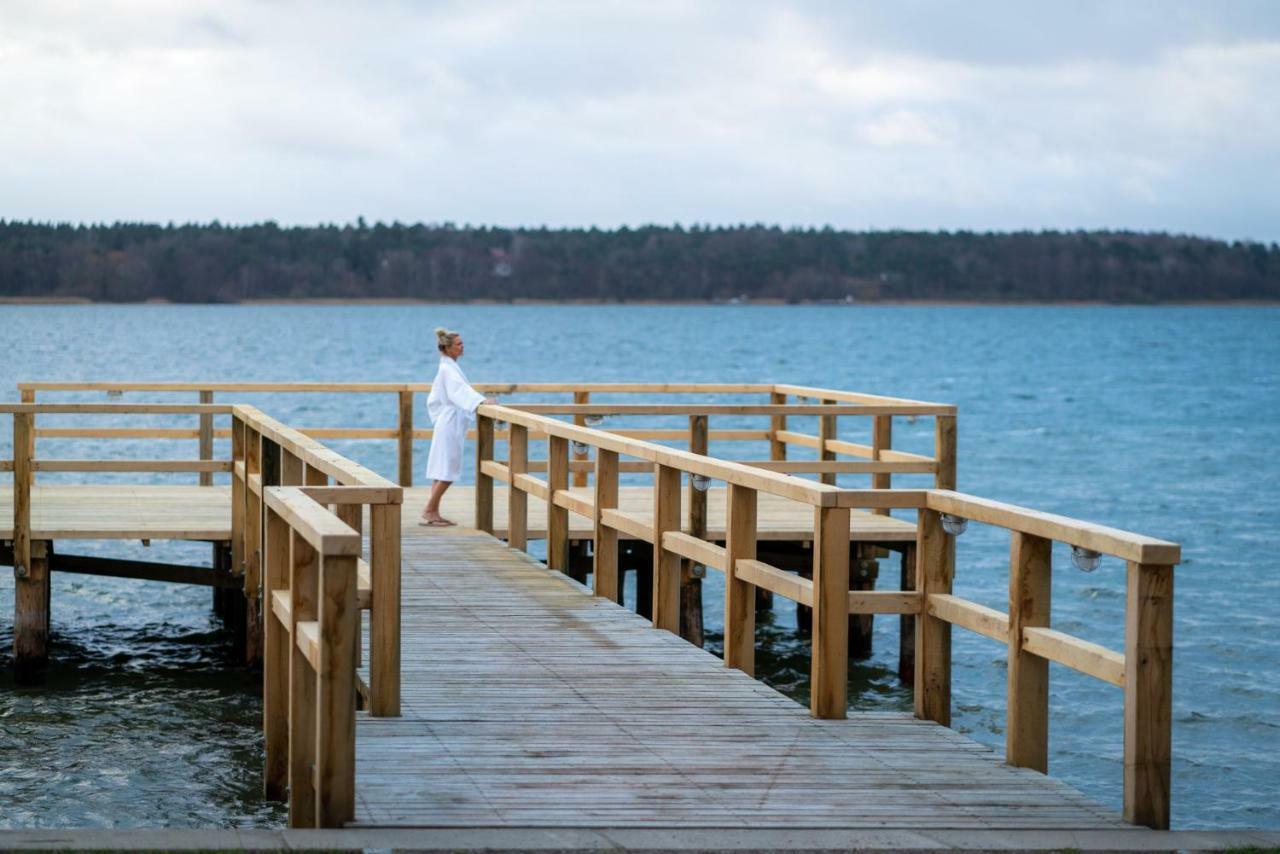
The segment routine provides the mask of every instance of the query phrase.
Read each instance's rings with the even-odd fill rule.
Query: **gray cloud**
[[[1280,7],[1270,3],[684,3],[534,2],[336,4],[196,2],[178,6],[157,2],[0,4],[0,217],[81,220],[126,219],[314,222],[366,218],[548,225],[758,221],[850,227],[972,228],[1105,227],[1170,230],[1269,240],[1280,239],[1280,112],[1273,93],[1280,76]]]

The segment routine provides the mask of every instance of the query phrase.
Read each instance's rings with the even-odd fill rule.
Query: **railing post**
[[[914,697],[914,711],[917,718],[933,721],[950,727],[951,679],[951,625],[929,613],[929,597],[933,594],[950,594],[952,580],[950,556],[953,546],[941,526],[940,513],[922,507],[918,512],[916,562],[916,589],[920,591],[923,608],[916,621]]]
[[[681,472],[677,469],[656,463],[653,499],[653,597],[652,618],[654,627],[678,634],[680,627],[680,603],[681,557],[668,551],[663,546],[663,535],[669,531],[679,531],[681,526],[681,501],[680,496]]]
[[[574,472],[572,479],[574,487],[584,487],[588,485],[587,472]],[[584,405],[590,403],[590,391],[574,391],[574,403]],[[578,426],[585,426],[585,415],[575,414],[573,418],[573,423]],[[576,452],[572,455],[574,460],[587,460],[589,451],[580,454]]]
[[[243,586],[246,603],[245,640],[245,660],[250,663],[259,660],[262,652],[261,567],[263,550],[262,541],[264,500],[260,492],[255,493],[249,484],[252,475],[258,475],[259,490],[263,489],[261,448],[263,439],[260,433],[246,426],[245,436],[246,480],[244,529],[245,547],[245,565]]]
[[[264,796],[272,800],[284,800],[287,792],[288,774],[288,734],[291,626],[283,624],[272,608],[274,591],[288,591],[291,563],[290,530],[286,520],[269,507],[266,512],[266,545],[264,561],[264,600],[263,715],[265,757],[264,778]]]
[[[568,488],[568,467],[569,455],[568,440],[561,437],[548,436],[548,457],[547,480],[548,485],[547,508],[547,556],[549,568],[563,572],[568,570],[569,561],[568,510],[557,505],[554,500],[556,492]]]
[[[340,827],[354,818],[355,748],[355,671],[356,632],[358,612],[356,601],[356,559],[351,556],[326,555],[321,558],[318,609],[319,631],[319,659],[316,676],[317,686],[316,710],[317,750],[315,760],[317,790],[316,827]]]
[[[787,446],[785,442],[778,438],[778,434],[787,429],[787,415],[771,415],[771,426],[769,438],[770,444],[770,459],[776,461],[785,461],[787,457]],[[770,396],[770,402],[774,405],[786,405],[788,400],[788,394],[773,391]]]
[[[1027,627],[1046,627],[1050,626],[1051,584],[1051,540],[1015,531],[1011,539],[1009,603],[1006,752],[1006,764],[1048,773],[1048,701],[1049,673],[1048,660],[1022,650],[1023,629]]]
[[[935,416],[935,457],[938,468],[935,477],[935,488],[940,489],[955,490],[957,482],[956,464],[957,444],[957,416]]]
[[[36,432],[35,415],[31,414],[30,430],[27,445],[28,459],[36,459]],[[35,389],[23,389],[20,393],[21,402],[25,404],[32,404],[36,403],[36,395],[37,393]],[[37,480],[33,471],[30,479],[33,484]]]
[[[401,506],[396,504],[370,506],[370,568],[372,579],[370,618],[370,714],[377,716],[400,716],[401,616]]]
[[[823,508],[814,509],[813,587],[811,683],[811,713],[813,717],[841,719],[846,716],[847,702],[849,556],[850,546],[850,511],[846,508]]]
[[[413,452],[414,428],[414,400],[413,391],[403,389],[399,394],[397,437],[398,441],[398,481],[401,486],[409,487],[413,485],[414,469]]]
[[[883,451],[892,448],[892,415],[882,415],[873,417],[872,448],[872,460],[881,461]],[[872,489],[891,489],[892,477],[890,472],[872,474]],[[878,508],[873,511],[874,514],[888,516],[891,512],[886,508]]]
[[[821,415],[819,426],[819,460],[824,461],[832,461],[836,459],[836,453],[828,449],[828,442],[838,437],[837,416],[831,415]],[[837,481],[837,475],[833,472],[825,472],[820,475],[820,481],[825,484],[835,485]],[[834,401],[820,400],[819,402],[824,405],[834,403]]]
[[[597,447],[596,456],[594,486],[594,532],[593,585],[595,595],[621,603],[621,586],[619,582],[617,531],[602,523],[602,511],[618,507],[619,483],[619,458],[616,452]]]
[[[199,418],[199,460],[212,460],[214,444],[214,416],[210,413],[200,413]],[[214,400],[214,392],[210,390],[199,390],[199,403],[204,404],[212,404]],[[199,486],[211,486],[213,482],[213,472],[200,472],[199,477]]]
[[[477,419],[475,509],[475,529],[492,534],[494,530],[493,517],[493,478],[482,471],[484,462],[492,460],[494,455],[494,420],[482,415]]]
[[[757,494],[754,489],[731,483],[727,486],[726,532],[725,605],[724,658],[726,666],[738,669],[749,675],[754,675],[755,597],[755,586],[737,579],[736,561],[755,559],[757,539]]]
[[[1129,562],[1127,566],[1127,591],[1125,641],[1124,774],[1123,812],[1126,821],[1159,829],[1169,828],[1170,805],[1173,608],[1174,570],[1172,566]]]
[[[508,487],[508,508],[507,512],[508,546],[523,551],[527,550],[528,494],[515,485],[516,475],[528,473],[528,428],[522,425],[509,423],[508,464],[510,480]]]
[[[49,617],[49,579],[46,542],[32,542],[31,517],[31,496],[33,481],[33,465],[32,450],[34,445],[35,417],[32,413],[14,413],[13,418],[13,558],[15,583],[13,640],[15,681],[21,685],[39,684],[47,667]]]
[[[693,561],[682,560],[681,613],[681,636],[696,646],[703,646],[702,581],[692,575]],[[707,492],[695,488],[693,475],[688,476],[687,498],[689,503],[689,533],[693,536],[705,539],[707,527]],[[708,417],[704,415],[694,415],[689,418],[690,452],[706,456],[709,449]]]
[[[315,778],[313,774],[317,748],[316,709],[316,675],[298,643],[297,626],[299,622],[315,620],[318,608],[319,580],[319,554],[298,532],[291,532],[291,574],[290,581],[291,607],[289,687],[289,825],[296,828],[311,828],[317,826]]]
[[[247,466],[245,454],[245,436],[246,424],[237,416],[233,415],[232,423],[231,447],[233,464],[231,494],[231,528],[232,574],[243,575],[245,568],[245,546],[244,537],[245,515],[245,494],[247,490]]]

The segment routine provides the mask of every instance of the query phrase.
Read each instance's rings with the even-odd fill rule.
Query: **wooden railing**
[[[688,428],[611,426],[611,432],[634,439],[687,442],[690,452],[706,454],[711,442],[769,442],[769,458],[744,461],[749,465],[794,474],[817,474],[822,481],[833,485],[837,474],[867,474],[874,488],[890,488],[893,474],[933,474],[937,488],[954,488],[956,455],[955,406],[837,390],[786,384],[650,383],[478,383],[476,388],[488,395],[571,394],[572,404],[528,404],[517,407],[538,414],[570,415],[579,427],[598,416],[616,420],[663,416],[687,416]],[[316,439],[395,440],[397,447],[397,481],[405,487],[414,484],[414,441],[432,438],[431,429],[414,429],[414,395],[429,393],[430,383],[25,382],[17,384],[24,402],[35,402],[37,393],[99,392],[113,394],[128,392],[195,393],[204,404],[213,403],[215,394],[272,393],[328,393],[394,395],[397,420],[395,427],[299,427],[299,432]],[[198,441],[200,459],[211,459],[214,438],[228,438],[230,431],[214,429],[211,418],[202,416],[197,427],[148,430],[120,428],[49,428],[36,431],[41,438],[139,438]],[[688,403],[592,404],[592,395],[761,395],[762,405]],[[893,449],[893,419],[923,417],[935,418],[935,452],[932,456]],[[872,419],[871,442],[860,444],[839,439],[837,418],[853,416]],[[711,429],[710,417],[767,417],[768,429]],[[571,454],[571,482],[584,486],[589,462],[580,454]],[[790,429],[789,417],[816,416],[820,423],[814,435]],[[816,449],[818,460],[788,459],[788,448]],[[201,483],[212,483],[212,473],[201,472]]]
[[[1129,822],[1168,827],[1171,687],[1172,568],[1181,558],[1176,544],[944,490],[849,490],[567,423],[513,407],[482,405],[477,412],[476,526],[493,533],[494,481],[508,483],[508,542],[513,548],[526,549],[529,496],[547,503],[547,566],[568,569],[569,511],[591,519],[594,527],[593,588],[595,594],[619,601],[618,535],[653,545],[653,626],[678,633],[682,559],[725,573],[725,664],[754,673],[754,588],[760,588],[812,608],[810,710],[815,717],[844,718],[847,704],[848,618],[851,614],[915,615],[915,712],[918,717],[950,725],[951,685],[950,626],[958,625],[1009,644],[1007,763],[1047,771],[1048,661],[1055,661],[1124,688],[1125,747],[1124,814]],[[1049,627],[1049,546],[1053,540],[1128,561],[1125,653],[1116,653]],[[914,591],[849,591],[850,509],[890,510],[896,508],[917,510],[917,552]],[[1008,529],[1013,537],[1008,615],[953,595],[954,538],[941,527],[943,513]],[[757,560],[757,503],[761,492],[811,506],[813,514],[813,563],[811,580]],[[693,478],[721,481],[728,486],[724,544],[706,540],[705,508],[691,507],[691,531],[681,525],[681,481],[691,480],[690,501],[698,500]],[[653,473],[652,512],[643,516],[618,509],[618,487],[623,455],[638,461]],[[569,489],[570,442],[594,450],[594,487],[589,495]],[[544,479],[531,474],[529,441],[537,433],[548,442]],[[494,459],[497,421],[509,423],[508,459]]]
[[[262,614],[264,666],[270,672],[270,632],[275,625],[270,615],[280,618],[282,597],[272,598],[287,578],[281,574],[272,579],[266,568],[264,490],[274,486],[303,487],[306,495],[324,505],[331,505],[337,518],[357,533],[363,532],[366,507],[369,519],[368,558],[358,555],[356,597],[360,609],[369,611],[370,658],[368,691],[370,712],[376,716],[397,716],[400,712],[400,577],[402,488],[250,406],[233,408],[232,563],[244,573],[246,594]]]

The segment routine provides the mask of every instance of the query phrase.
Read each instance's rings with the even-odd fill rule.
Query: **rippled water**
[[[16,400],[19,379],[424,380],[435,370],[429,330],[438,324],[462,328],[469,344],[464,366],[473,381],[598,380],[785,381],[952,402],[960,405],[960,487],[967,491],[1180,541],[1186,557],[1176,582],[1173,820],[1176,827],[1280,827],[1280,580],[1277,570],[1280,466],[1280,308],[849,307],[170,306],[0,307],[8,347],[0,371],[0,400]],[[259,690],[254,677],[232,664],[205,589],[55,574],[53,666],[45,689],[17,691],[0,680],[0,802],[0,826],[269,825],[283,822],[283,811],[260,800]],[[1050,772],[1117,808],[1121,797],[1121,691],[1053,665]],[[1124,567],[1112,559],[1090,576],[1076,571],[1061,549],[1055,553],[1054,624],[1059,628],[1120,649],[1123,633]],[[1003,749],[1004,647],[957,630],[954,645],[955,726]],[[377,397],[240,395],[294,424],[393,425],[395,402]],[[1003,610],[1007,593],[1008,537],[974,524],[958,544],[957,592]],[[791,609],[779,606],[761,626],[760,668],[773,684],[801,699],[807,692],[807,653]],[[896,683],[896,619],[877,620],[875,655],[854,667],[850,702],[861,708],[909,708],[909,693]],[[74,550],[156,560],[207,561],[207,546],[77,544]],[[391,442],[334,442],[333,446],[388,475],[395,471]],[[929,452],[931,423],[895,420],[896,446]],[[0,646],[11,648],[12,577],[0,572]],[[712,572],[705,597],[713,647],[721,618],[719,577]],[[65,441],[53,447],[59,456],[91,455],[104,447]],[[144,443],[110,443],[118,456],[154,454]],[[842,435],[865,440],[861,424],[842,418]],[[881,562],[882,589],[896,578],[896,563]],[[189,458],[194,443],[175,442],[170,454]],[[0,431],[0,453],[9,453],[8,423]],[[757,458],[763,449],[738,446],[737,453]]]

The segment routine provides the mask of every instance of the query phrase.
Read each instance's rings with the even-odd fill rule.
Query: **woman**
[[[428,413],[434,429],[425,475],[434,481],[428,502],[420,516],[420,524],[435,527],[454,526],[455,522],[445,519],[439,512],[441,499],[450,486],[461,474],[463,445],[468,428],[475,423],[475,412],[480,403],[496,403],[495,398],[486,398],[470,386],[457,361],[464,354],[464,344],[459,332],[436,328],[437,345],[441,355],[439,367],[428,398]]]

